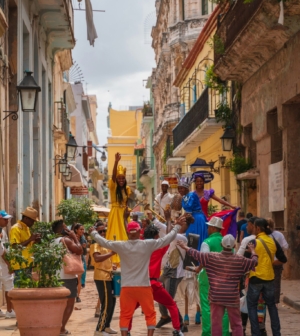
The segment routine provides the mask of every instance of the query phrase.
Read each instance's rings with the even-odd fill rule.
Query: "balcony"
[[[249,78],[261,67],[278,52],[291,37],[300,30],[299,22],[300,8],[299,0],[290,0],[284,3],[284,25],[278,24],[280,10],[280,6],[278,0],[254,0],[248,4],[244,4],[244,0],[236,0],[231,6],[221,22],[218,28],[215,36],[223,47],[222,53],[215,48],[215,72],[220,76],[222,80],[235,80],[243,83]]]
[[[154,167],[154,158],[145,158],[140,162],[139,167],[139,177],[143,176],[144,175],[151,175],[151,171],[153,171]]]
[[[179,157],[184,156],[191,152],[194,148],[213,134],[220,129],[221,125],[216,122],[214,112],[210,112],[209,103],[209,90],[207,87],[194,105],[190,110],[182,119],[179,123],[173,130],[173,138],[174,144],[173,157]]]
[[[145,103],[143,109],[142,108],[143,118],[143,123],[151,123],[153,120],[153,108],[151,104],[149,103]]]
[[[66,113],[65,108],[61,107],[63,108],[58,109],[60,110],[60,118],[59,122],[58,127],[54,129],[53,136],[54,134],[54,139],[59,142],[65,143],[67,142],[69,138],[70,128],[70,123],[67,112]]]
[[[38,4],[36,7],[39,9],[38,15],[40,19],[40,23],[43,27],[47,34],[47,39],[49,42],[49,46],[50,50],[55,50],[57,51],[67,49],[73,49],[75,45],[74,30],[74,15],[73,11],[72,0],[50,0],[52,1],[37,0]]]
[[[179,115],[180,111],[179,112],[180,104],[181,103],[173,103],[166,105],[163,112],[163,119],[162,126],[163,130],[169,129],[172,130],[174,126],[178,123],[179,119]]]

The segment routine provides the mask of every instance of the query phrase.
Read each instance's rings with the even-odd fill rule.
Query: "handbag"
[[[247,301],[247,292],[244,290],[241,292],[245,295],[241,297],[240,300],[240,311],[245,314],[248,314]]]
[[[63,260],[64,264],[63,269],[65,274],[72,275],[79,275],[83,273],[84,273],[84,269],[81,257],[81,255],[77,255],[70,252],[67,247],[63,239],[62,239],[65,246],[67,250],[67,252],[64,257]]]
[[[283,263],[286,263],[287,261],[287,259],[281,247],[281,246],[277,240],[272,237],[275,243],[276,247],[276,251],[275,255],[278,260]],[[270,258],[272,263],[273,263],[274,260],[272,258],[271,253],[265,242],[260,238],[257,239],[262,243]]]

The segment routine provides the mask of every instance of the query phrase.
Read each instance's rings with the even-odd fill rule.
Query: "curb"
[[[299,303],[294,301],[286,296],[283,296],[283,302],[288,305],[295,309],[295,310],[300,311],[300,300]]]

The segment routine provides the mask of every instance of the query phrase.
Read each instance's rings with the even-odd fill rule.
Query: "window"
[[[208,13],[208,0],[202,0],[202,15],[207,15]]]

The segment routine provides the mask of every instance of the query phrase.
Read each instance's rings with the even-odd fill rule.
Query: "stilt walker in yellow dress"
[[[131,192],[130,188],[127,184],[126,179],[126,168],[118,164],[121,159],[120,153],[115,153],[115,161],[113,170],[112,177],[109,181],[109,185],[111,204],[111,208],[108,219],[108,228],[106,236],[108,240],[114,240],[121,241],[128,240],[125,224],[125,218],[128,211],[127,206],[128,198]],[[119,256],[115,254],[112,258],[112,262],[116,264],[120,262]]]

